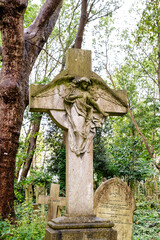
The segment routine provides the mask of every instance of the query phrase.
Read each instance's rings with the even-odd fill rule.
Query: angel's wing
[[[126,108],[120,100],[114,96],[111,92],[107,92],[107,91],[102,89],[102,88],[93,87],[90,92],[90,93],[93,97],[93,98],[100,107],[105,112],[110,114],[108,115],[120,115],[126,113]]]

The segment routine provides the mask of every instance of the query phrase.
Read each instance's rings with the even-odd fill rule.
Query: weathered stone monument
[[[66,186],[67,208],[67,216],[54,219],[48,223],[48,227],[46,231],[46,239],[73,239],[77,240],[84,239],[91,239],[116,240],[116,231],[112,230],[113,225],[110,221],[98,218],[94,215],[93,200],[93,138],[96,132],[96,127],[100,127],[107,116],[112,115],[124,115],[127,111],[126,95],[124,91],[117,91],[111,90],[101,78],[91,70],[91,51],[87,51],[78,49],[69,49],[66,59],[66,70],[57,75],[51,83],[45,86],[32,85],[30,91],[30,111],[48,112],[55,123],[67,132],[66,141]]]
[[[117,231],[117,240],[132,240],[133,215],[133,213],[136,208],[135,200],[132,192],[126,183],[122,182],[119,178],[115,178],[108,180],[100,185],[100,187],[96,190],[94,198],[94,202],[95,214],[99,217],[107,219],[115,223],[114,229],[118,230]]]
[[[32,203],[33,199],[33,192],[32,185],[30,184],[26,184],[25,187],[25,202],[28,203]]]

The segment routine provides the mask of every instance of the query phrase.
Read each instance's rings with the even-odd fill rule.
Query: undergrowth
[[[16,227],[10,224],[9,220],[4,221],[0,221],[0,240],[37,240],[44,240],[45,236],[46,220],[46,214],[42,214],[41,210],[33,210],[33,206],[31,204],[27,204],[23,203],[25,204],[20,204],[16,206],[16,217],[17,215]],[[138,199],[137,204],[137,209],[134,213],[133,222],[133,240],[160,240],[160,208],[159,204],[154,201],[149,201],[142,199]]]
[[[44,216],[41,212],[41,210],[33,210],[33,206],[30,204],[22,204],[17,206],[16,207],[16,214],[17,218],[16,222],[16,226],[11,224],[8,220],[4,221],[0,221],[0,240],[6,240],[4,239],[11,240],[44,240],[46,224],[46,216]]]
[[[143,199],[144,200],[139,201],[136,203],[137,209],[134,214],[133,221],[133,240],[160,240],[160,208],[159,204],[152,200],[153,201],[147,201]]]

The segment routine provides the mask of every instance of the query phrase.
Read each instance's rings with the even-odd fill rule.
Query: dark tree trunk
[[[81,14],[80,21],[77,34],[76,36],[75,45],[74,47],[80,49],[81,49],[83,38],[85,26],[87,22],[88,18],[87,12],[87,8],[88,4],[87,5],[87,0],[82,0],[81,10]]]
[[[28,1],[26,0],[6,0],[4,1],[0,0],[0,25],[2,40],[2,67],[0,75],[0,191],[0,214],[3,219],[8,218],[9,214],[13,220],[15,216],[14,211],[14,182],[15,160],[18,147],[19,136],[23,118],[23,114],[27,104],[28,104],[28,80],[34,63],[43,46],[47,40],[55,25],[62,4],[62,0],[47,0],[34,21],[28,29],[23,34],[23,22],[24,14]]]

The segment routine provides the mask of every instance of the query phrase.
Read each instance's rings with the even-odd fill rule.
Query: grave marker
[[[68,233],[64,232],[64,235],[73,233],[69,229],[82,228],[82,225],[85,226],[80,235],[79,231],[76,232],[77,236],[83,236],[86,234],[87,228],[96,228],[92,235],[91,234],[92,239],[97,239],[101,231],[101,237],[112,235],[111,239],[115,239],[116,235],[111,228],[114,225],[108,221],[106,221],[95,218],[93,206],[93,138],[96,132],[96,127],[100,127],[105,119],[106,116],[113,115],[124,115],[127,111],[127,107],[126,92],[111,90],[101,78],[91,70],[91,52],[78,49],[69,49],[67,56],[66,69],[55,77],[55,79],[49,84],[45,86],[31,86],[30,95],[30,111],[48,112],[55,123],[63,129],[67,131],[66,144],[66,184],[67,206],[67,211],[68,217],[50,222],[48,223],[50,227],[47,231],[46,239],[49,239],[52,234],[56,238],[56,229],[68,229]],[[50,228],[55,230],[51,232]]]
[[[59,193],[60,185],[58,184],[51,183],[50,192],[50,196],[44,195],[39,195],[38,203],[42,205],[42,206],[47,205],[49,205],[48,210],[48,215],[47,220],[49,221],[54,218],[57,218],[58,212],[58,207],[62,207],[66,206],[66,198],[64,197],[59,197]]]
[[[32,203],[33,197],[33,192],[32,185],[30,184],[26,184],[25,187],[25,199],[26,203]]]
[[[114,222],[115,226],[114,227],[117,231],[117,240],[132,240],[133,215],[134,210],[135,211],[136,207],[135,200],[132,192],[128,186],[118,178],[114,178],[109,180],[108,180],[100,185],[100,187],[96,190],[94,198],[94,202],[95,214],[99,217],[108,219],[113,222]]]

